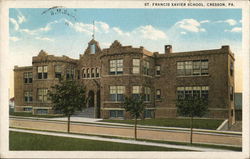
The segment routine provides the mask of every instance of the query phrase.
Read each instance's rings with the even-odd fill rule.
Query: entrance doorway
[[[100,90],[98,90],[97,93],[97,103],[96,114],[96,118],[100,118],[101,116],[100,105],[101,105],[100,101],[101,103],[100,98]]]
[[[94,91],[90,90],[92,91],[89,91],[88,96],[89,100],[88,98],[88,107],[94,107],[95,102],[94,99]]]

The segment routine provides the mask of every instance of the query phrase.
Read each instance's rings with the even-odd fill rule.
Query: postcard
[[[6,0],[1,2],[1,49],[0,76],[1,102],[0,113],[1,131],[0,154],[1,158],[238,158],[249,158],[249,17],[249,1],[111,1],[87,1],[16,1]]]

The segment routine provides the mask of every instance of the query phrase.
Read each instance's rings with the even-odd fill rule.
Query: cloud
[[[9,39],[14,42],[21,40],[20,39],[20,38],[14,36],[10,36],[10,38]]]
[[[230,25],[231,26],[233,26],[237,24],[237,21],[233,19],[228,19],[226,20],[222,20],[214,22],[217,23],[226,23]]]
[[[112,30],[117,34],[121,36],[130,36],[130,33],[129,32],[125,32],[121,30],[121,29],[117,27],[113,27]]]
[[[64,19],[65,23],[65,24],[69,26],[77,32],[81,32],[89,34],[92,34],[93,26],[93,24],[85,24],[81,22],[72,23],[70,20]]]
[[[182,20],[177,22],[175,25],[176,26],[179,28],[183,29],[187,31],[194,32],[203,32],[207,31],[205,29],[201,27],[201,23],[194,19],[184,19]]]
[[[12,22],[15,26],[15,31],[22,32],[20,33],[25,33],[31,35],[37,35],[43,32],[47,32],[51,30],[52,29],[52,25],[60,22],[58,21],[53,21],[48,23],[43,27],[36,29],[31,30],[26,28],[23,29],[19,27],[19,25],[15,19],[11,18],[10,17],[11,24]]]
[[[232,26],[236,25],[237,23],[237,21],[233,19],[227,19],[225,22]]]
[[[225,32],[230,32],[237,33],[242,32],[242,28],[240,27],[235,27],[230,30],[225,30]]]
[[[21,24],[27,20],[25,16],[23,15],[21,11],[17,9],[18,15],[17,14],[18,23]]]
[[[17,21],[13,18],[9,18],[10,22],[14,25],[14,29],[17,31],[19,29],[19,25]]]
[[[105,47],[108,48],[111,44],[112,43],[105,42],[101,42],[100,45],[105,48]]]
[[[21,24],[26,21],[26,19],[23,15],[21,16],[16,17],[18,18],[18,23]]]
[[[184,35],[188,34],[187,33],[183,31],[181,32],[179,33],[183,35]]]
[[[110,28],[108,24],[100,21],[99,21],[95,22],[95,23],[97,27],[98,28],[99,28],[106,33],[108,33]]]
[[[55,40],[47,37],[37,37],[34,39],[45,41],[53,42]]]
[[[207,20],[200,21],[201,24],[205,23],[209,23],[211,21]]]
[[[56,20],[54,21],[47,23],[45,27],[42,27],[36,30],[37,31],[42,31],[46,32],[51,30],[52,29],[52,25],[55,24],[59,23],[60,22]]]
[[[165,33],[162,31],[155,28],[151,25],[147,25],[145,26],[141,26],[134,30],[133,33],[134,34],[136,34],[144,38],[145,39],[154,40],[165,39],[167,37]]]

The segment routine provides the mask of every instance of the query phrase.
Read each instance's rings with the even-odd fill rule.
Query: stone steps
[[[94,107],[91,107],[83,109],[80,113],[80,111],[77,112],[72,116],[77,117],[81,117],[90,118],[94,118]]]
[[[242,131],[242,121],[235,121],[237,122],[230,127],[230,131]]]

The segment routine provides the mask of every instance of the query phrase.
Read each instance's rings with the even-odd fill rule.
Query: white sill
[[[209,77],[211,75],[186,75],[178,76],[177,74],[177,77]]]

